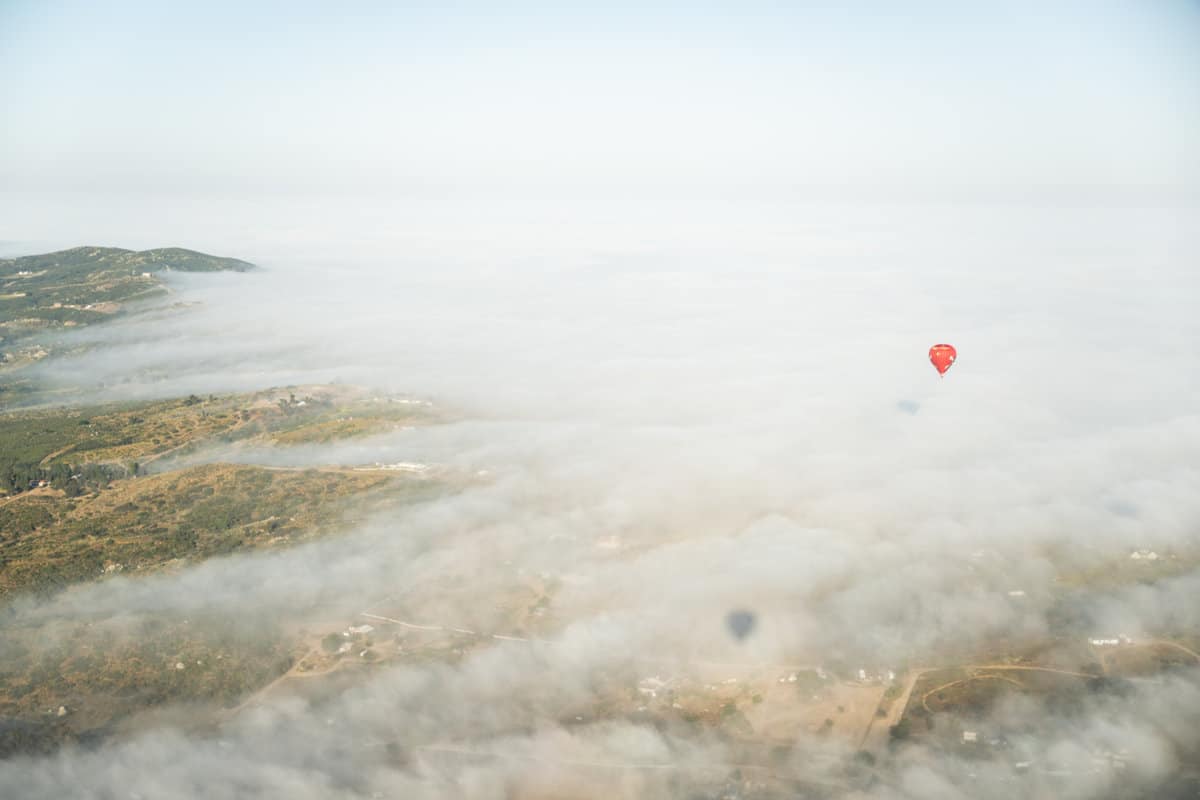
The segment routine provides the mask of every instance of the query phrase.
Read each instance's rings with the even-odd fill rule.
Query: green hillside
[[[179,248],[165,248],[142,251],[84,246],[47,254],[0,259],[0,365],[17,366],[44,357],[45,348],[33,344],[31,337],[37,334],[97,323],[121,313],[130,302],[150,298],[165,291],[157,274],[169,270],[196,272],[233,271],[242,272],[252,269],[254,265],[237,259],[219,257]]]
[[[35,272],[47,271],[50,280],[60,280],[66,278],[85,279],[97,271],[122,270],[137,270],[155,272],[167,269],[196,272],[223,271],[249,271],[255,265],[237,259],[214,256],[182,248],[162,248],[140,251],[109,247],[82,246],[46,254],[25,256],[0,260],[0,276],[7,278],[10,272],[30,271]]]

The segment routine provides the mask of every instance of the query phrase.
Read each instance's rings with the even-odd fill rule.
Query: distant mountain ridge
[[[83,246],[45,254],[0,259],[0,371],[11,371],[50,355],[50,341],[45,334],[99,323],[124,313],[131,303],[149,300],[166,294],[168,289],[157,275],[167,271],[196,272],[245,272],[255,268],[254,264],[238,259],[216,256],[176,247],[138,251],[109,247]],[[0,404],[14,389],[11,383],[0,381]]]
[[[74,274],[79,270],[88,271],[122,267],[150,272],[166,269],[195,272],[224,271],[244,272],[255,268],[254,264],[238,259],[216,256],[178,247],[158,248],[140,251],[112,247],[80,246],[50,253],[0,259],[0,280],[9,277],[3,274],[12,269],[19,271],[34,271],[49,270],[61,275],[63,270]]]

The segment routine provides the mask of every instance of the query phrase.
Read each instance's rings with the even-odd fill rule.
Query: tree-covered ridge
[[[5,259],[0,259],[0,277],[11,278],[11,272],[45,272],[50,280],[68,277],[83,278],[99,270],[138,269],[152,273],[167,269],[193,272],[226,271],[244,272],[254,268],[253,264],[237,259],[210,255],[183,248],[160,248],[138,251],[111,247],[81,246],[56,252]]]

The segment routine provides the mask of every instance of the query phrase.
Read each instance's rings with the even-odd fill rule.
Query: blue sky
[[[357,3],[348,11],[334,3],[87,3],[0,2],[0,100],[8,123],[0,127],[0,179],[11,187],[84,189],[97,185],[154,191],[236,187],[277,190],[387,191],[425,185],[588,185],[608,182],[650,186],[810,187],[896,193],[1059,190],[1194,195],[1200,187],[1200,3],[1171,0],[985,3],[887,2],[615,5]]]

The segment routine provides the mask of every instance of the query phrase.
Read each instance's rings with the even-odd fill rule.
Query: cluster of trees
[[[88,464],[76,465],[62,462],[46,465],[8,461],[0,463],[0,489],[12,495],[35,487],[40,481],[47,481],[52,488],[59,489],[71,497],[77,496],[87,491],[107,487],[111,481],[137,474],[138,467],[136,463],[129,466],[110,464]]]
[[[285,415],[304,406],[322,406],[328,408],[333,407],[333,402],[328,398],[316,398],[310,395],[306,395],[299,400],[293,392],[289,392],[289,397],[286,399],[279,399],[277,403],[280,409]]]
[[[0,760],[19,755],[49,755],[71,736],[65,721],[56,718],[46,719],[21,719],[4,717],[0,719]]]

